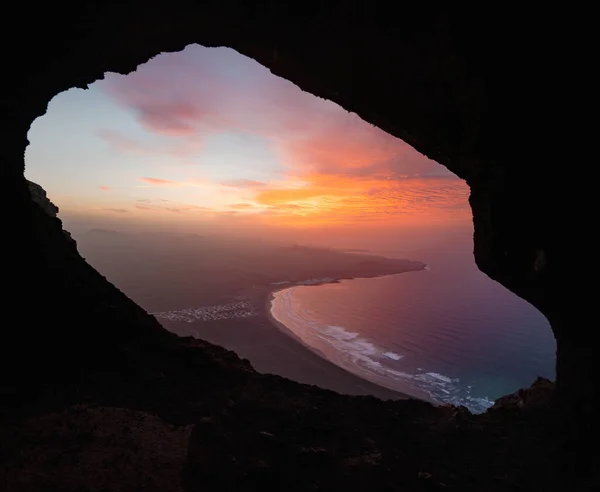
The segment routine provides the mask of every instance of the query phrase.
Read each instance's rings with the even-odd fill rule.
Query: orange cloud
[[[253,204],[249,203],[238,203],[230,205],[230,208],[241,209],[239,210],[248,209],[253,209],[257,207]]]
[[[266,205],[273,205],[275,206],[282,203],[292,202],[305,200],[328,194],[334,193],[336,190],[325,190],[318,188],[307,187],[295,189],[294,188],[286,189],[271,189],[260,192],[257,196],[256,199],[258,203]]]
[[[270,206],[268,215],[276,223],[288,225],[359,224],[422,222],[440,222],[454,220],[469,220],[471,215],[468,200],[469,189],[464,181],[454,178],[416,178],[400,180],[386,179],[341,178],[325,175],[313,175],[305,188],[292,190],[280,190],[270,189],[257,194],[256,202]]]
[[[233,180],[221,181],[221,185],[234,188],[258,189],[264,188],[268,185],[266,183],[254,180],[246,179],[235,179]]]
[[[139,180],[152,185],[163,186],[171,186],[178,185],[178,183],[174,181],[164,179],[148,177],[141,177]]]
[[[159,212],[168,212],[180,214],[191,212],[198,212],[202,213],[207,212],[213,212],[212,208],[200,206],[192,204],[182,203],[173,203],[172,201],[163,199],[137,199],[135,203],[134,207],[139,210]]]
[[[177,181],[160,178],[148,177],[140,177],[139,180],[152,186],[175,187],[195,187],[212,186],[209,180],[194,178],[196,179],[190,179],[183,181]],[[162,201],[168,201],[167,199]]]
[[[98,84],[119,103],[135,113],[140,124],[147,130],[199,151],[206,135],[232,131],[248,133],[262,138],[282,163],[276,179],[265,182],[242,177],[211,184],[233,195],[233,205],[221,205],[235,210],[215,212],[222,215],[279,224],[360,224],[469,219],[468,186],[435,162],[420,154],[404,142],[382,131],[332,102],[312,96],[288,81],[277,77],[254,61],[228,49],[213,49],[191,46],[179,53],[159,55],[128,76],[109,74]],[[151,186],[196,186],[199,182],[180,182],[156,178],[139,178]],[[123,149],[135,149],[139,144],[117,134],[109,134],[103,137]],[[173,205],[169,211],[182,214],[193,209]],[[178,146],[160,148],[162,152],[176,154]]]

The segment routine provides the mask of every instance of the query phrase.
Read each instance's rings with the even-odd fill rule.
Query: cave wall
[[[540,309],[549,318],[558,342],[558,387],[572,398],[596,399],[597,383],[586,384],[596,374],[585,327],[568,322],[567,288],[573,278],[572,265],[559,225],[570,205],[555,199],[565,188],[565,174],[547,163],[560,79],[556,69],[570,56],[558,44],[548,11],[538,12],[449,7],[425,8],[412,5],[391,8],[380,2],[248,2],[240,0],[196,1],[172,0],[168,2],[64,2],[47,4],[30,11],[26,5],[17,7],[10,16],[11,29],[2,31],[5,51],[2,103],[2,132],[0,188],[5,214],[5,250],[12,266],[2,280],[10,293],[6,304],[26,315],[3,329],[5,361],[23,360],[28,368],[53,365],[45,354],[61,345],[61,364],[71,364],[75,352],[79,366],[99,344],[111,348],[125,339],[162,338],[153,321],[84,262],[61,230],[60,220],[45,215],[31,199],[23,173],[27,132],[33,120],[44,113],[53,95],[73,87],[84,87],[109,71],[127,73],[160,52],[177,51],[192,43],[234,48],[315,95],[332,100],[406,142],[466,180],[472,189],[470,201],[474,217],[474,253],[479,269]],[[49,326],[60,326],[64,337],[48,334]],[[86,319],[85,335],[81,335],[82,319]]]

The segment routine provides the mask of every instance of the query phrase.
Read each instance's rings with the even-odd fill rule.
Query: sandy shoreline
[[[349,395],[370,395],[385,400],[405,399],[414,397],[383,387],[359,377],[337,366],[307,347],[286,327],[271,315],[271,303],[276,292],[298,285],[291,283],[286,285],[269,286],[253,293],[258,310],[257,315],[251,317],[189,323],[185,322],[158,319],[165,328],[181,336],[193,336],[221,346],[235,352],[241,357],[249,360],[251,364],[258,372],[274,374],[299,382],[316,386]],[[335,279],[328,283],[336,283],[343,279]]]
[[[275,294],[284,290],[301,286],[315,286],[329,284],[339,283],[343,280],[353,280],[357,278],[378,278],[386,275],[379,275],[374,277],[358,277],[338,278],[311,284],[302,284],[292,283],[285,285],[280,285],[268,291],[263,304],[264,314],[267,319],[276,329],[294,342],[320,359],[326,364],[342,371],[351,377],[356,379],[366,386],[370,387],[370,395],[382,397],[374,393],[386,392],[394,395],[396,399],[417,398],[380,385],[362,378],[334,364],[325,358],[319,351],[308,346],[283,323],[277,320],[271,312],[272,304],[275,299]]]

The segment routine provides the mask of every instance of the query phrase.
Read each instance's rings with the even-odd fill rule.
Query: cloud
[[[195,212],[201,211],[199,212],[206,211],[213,211],[213,209],[209,207],[205,207],[194,205],[184,204],[184,205],[164,207],[164,210],[175,213],[183,213],[197,211]]]
[[[196,133],[196,127],[195,122],[202,118],[202,112],[191,103],[187,101],[173,101],[175,102],[154,104],[150,103],[139,105],[137,108],[141,124],[148,129],[157,133],[175,136],[188,136]]]
[[[190,179],[183,181],[177,181],[160,178],[148,177],[140,177],[139,180],[151,186],[172,187],[195,187],[212,186],[209,180],[196,178]],[[170,200],[163,199],[162,201],[166,202]],[[142,187],[147,187],[145,186],[139,186]]]
[[[387,223],[393,225],[394,221],[414,221],[441,222],[451,220],[469,220],[471,216],[470,208],[468,202],[469,189],[464,181],[445,177],[436,177],[401,179],[386,179],[351,177],[342,178],[319,174],[309,177],[305,187],[297,189],[267,189],[256,195],[256,201],[260,204],[269,207],[267,215],[279,218],[286,217],[298,225],[303,221],[315,223],[337,223],[350,224]]]
[[[176,186],[180,183],[175,182],[175,181],[157,178],[147,177],[141,177],[139,180],[152,185],[163,186]]]
[[[218,214],[219,217],[238,217],[241,215],[239,211],[234,211],[236,210],[230,211],[219,211]]]
[[[100,190],[105,191],[109,191],[112,189],[108,186],[104,185],[100,185],[99,188]]]
[[[130,212],[126,209],[122,208],[106,208],[103,210],[109,211],[115,213],[123,214],[124,213],[128,213]]]
[[[239,210],[248,209],[252,209],[256,208],[256,205],[249,203],[238,203],[230,205],[230,208],[241,209]]]
[[[420,154],[402,141],[384,132],[330,101],[316,97],[303,91],[287,80],[274,76],[269,70],[252,60],[226,48],[206,48],[191,44],[181,52],[158,55],[129,75],[107,74],[104,80],[98,82],[100,88],[113,97],[115,101],[133,111],[139,123],[147,130],[157,135],[184,136],[202,139],[207,135],[229,131],[241,131],[267,138],[285,164],[296,173],[313,172],[340,174],[366,175],[373,172],[407,176],[447,172],[444,168]],[[131,145],[119,139],[121,145]]]
[[[264,188],[268,186],[266,183],[259,181],[247,179],[233,179],[231,180],[221,181],[220,184],[224,186],[235,188],[258,189]]]
[[[136,199],[134,207],[137,209],[147,211],[167,212],[181,214],[189,212],[198,212],[202,213],[207,212],[213,212],[214,210],[209,207],[205,207],[192,204],[180,203],[173,203],[172,201],[158,198],[160,199]],[[166,205],[168,201],[169,205]]]
[[[257,195],[256,199],[258,203],[266,205],[275,205],[283,203],[310,199],[316,197],[337,193],[337,190],[327,190],[316,187],[305,187],[307,188],[273,189],[269,189],[261,192]]]
[[[243,210],[256,209],[254,216],[316,220],[336,222],[367,222],[411,215],[438,219],[470,216],[467,185],[443,167],[417,152],[406,143],[384,132],[330,101],[312,96],[285,79],[279,78],[254,61],[227,48],[208,48],[192,45],[180,52],[158,55],[129,75],[109,74],[96,84],[119,104],[131,110],[142,127],[159,141],[153,148],[115,132],[105,131],[101,137],[119,149],[132,152],[156,152],[168,155],[190,155],[201,151],[203,143],[208,136],[223,132],[242,132],[260,137],[266,141],[282,166],[278,180],[230,179],[215,183],[199,180],[183,181],[146,177],[139,179],[150,186],[201,186],[224,187],[218,192],[237,193],[235,201],[225,216],[249,216]],[[194,210],[187,205],[173,204],[160,210],[178,213],[190,213]],[[157,204],[138,203],[143,206],[158,209]]]

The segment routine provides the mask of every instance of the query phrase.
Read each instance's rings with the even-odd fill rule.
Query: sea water
[[[272,303],[271,313],[309,348],[347,371],[385,387],[441,404],[448,403],[465,406],[475,413],[483,412],[499,397],[531,384],[538,375],[554,380],[555,344],[549,324],[543,315],[532,306],[480,272],[474,263],[468,241],[456,241],[442,249],[436,248],[423,249],[422,257],[414,256],[420,252],[415,250],[408,259],[427,261],[427,270],[374,278],[346,280],[336,283],[313,286],[294,286],[277,292]],[[407,257],[404,250],[377,251],[388,256]]]

